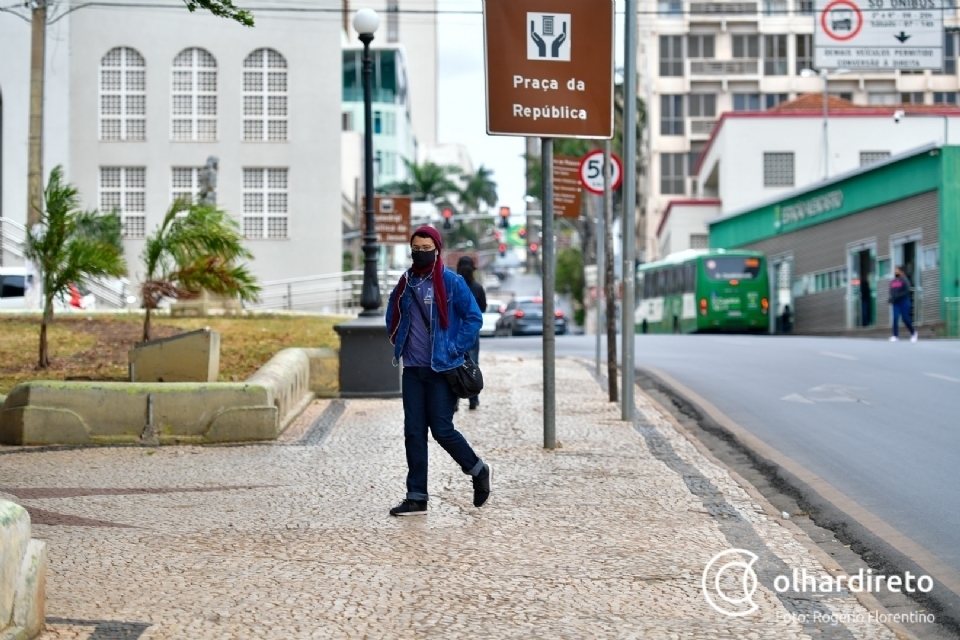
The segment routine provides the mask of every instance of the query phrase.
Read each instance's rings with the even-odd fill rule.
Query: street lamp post
[[[829,148],[828,125],[828,73],[827,69],[821,69],[819,73],[811,69],[802,69],[799,74],[803,77],[812,77],[818,75],[822,78],[823,82],[822,102],[823,122],[824,171],[824,180],[829,179]],[[846,69],[838,69],[835,74],[840,75],[850,72]]]
[[[361,9],[354,16],[353,24],[364,47],[362,73],[363,77],[365,129],[364,142],[364,191],[365,195],[363,248],[364,256],[364,273],[360,301],[362,311],[357,318],[334,326],[340,338],[339,361],[339,394],[341,398],[392,398],[401,396],[401,369],[393,365],[394,349],[387,336],[384,314],[380,310],[381,304],[377,268],[378,247],[374,215],[374,171],[372,105],[372,63],[370,46],[379,23],[378,15],[372,9]]]
[[[363,238],[364,270],[360,301],[362,309],[361,316],[376,316],[380,314],[381,299],[377,271],[377,257],[379,249],[375,227],[374,212],[374,167],[372,101],[372,61],[370,47],[379,24],[379,17],[375,11],[365,7],[355,14],[353,24],[364,47],[362,62],[363,94],[364,102],[364,158],[365,232]]]

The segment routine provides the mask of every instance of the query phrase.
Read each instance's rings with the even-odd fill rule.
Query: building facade
[[[776,289],[776,312],[781,314],[787,305],[791,306],[795,331],[801,333],[830,333],[890,326],[890,308],[886,301],[894,267],[902,267],[913,284],[914,322],[927,330],[957,335],[960,303],[960,147],[927,146],[895,156],[709,222],[709,240],[711,248],[744,248],[766,253]]]
[[[644,0],[640,5],[639,69],[641,94],[646,102],[648,122],[641,166],[643,196],[639,204],[644,219],[647,261],[656,257],[659,251],[655,232],[670,199],[690,197],[698,192],[693,170],[720,115],[733,111],[757,111],[772,108],[801,94],[822,92],[824,79],[800,72],[813,67],[814,2],[810,0],[765,0],[761,2],[707,2],[675,0]],[[957,68],[958,10],[945,9],[946,28],[943,71],[830,74],[828,92],[859,105],[930,104],[956,104],[960,81]]]
[[[65,16],[62,38],[48,37],[48,66],[56,71],[46,93],[47,114],[67,113],[65,124],[45,132],[45,172],[58,163],[67,167],[67,178],[79,188],[85,207],[120,212],[131,279],[136,280],[144,238],[159,224],[175,197],[196,197],[204,165],[215,166],[217,204],[235,217],[255,258],[250,266],[258,279],[269,280],[340,271],[340,252],[319,250],[332,241],[338,246],[341,232],[340,155],[341,94],[337,91],[341,60],[339,24],[323,20],[293,20],[266,10],[256,15],[257,26],[252,29],[200,12],[192,14],[176,3],[169,6],[133,7],[86,7]],[[22,48],[0,77],[5,103],[18,103],[15,113],[3,121],[4,214],[25,219],[29,27],[0,13],[0,42],[11,32]]]

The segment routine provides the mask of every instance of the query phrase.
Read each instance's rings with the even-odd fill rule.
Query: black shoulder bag
[[[471,398],[479,394],[483,388],[483,379],[478,364],[473,362],[468,353],[464,353],[464,363],[458,367],[442,372],[452,390],[459,398],[466,399]],[[432,342],[432,328],[430,320],[421,301],[414,291],[412,293],[417,307],[425,323]]]

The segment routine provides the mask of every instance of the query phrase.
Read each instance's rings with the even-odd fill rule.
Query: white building
[[[144,236],[154,229],[175,197],[198,193],[199,168],[211,157],[219,158],[217,204],[236,216],[255,258],[251,267],[261,281],[340,271],[340,251],[322,250],[331,243],[339,247],[341,219],[340,171],[341,77],[340,24],[326,19],[289,19],[291,14],[257,11],[255,29],[201,12],[190,13],[177,1],[165,7],[82,7],[48,27],[44,175],[57,163],[65,166],[67,179],[78,186],[85,207],[121,212],[130,274],[136,279]],[[25,219],[30,25],[9,13],[0,13],[0,94],[2,98],[2,214],[22,223]]]
[[[642,155],[642,196],[639,205],[645,214],[646,260],[655,258],[660,248],[655,234],[670,200],[695,195],[693,169],[719,116],[729,111],[761,111],[805,93],[822,92],[823,80],[818,77],[802,77],[799,71],[813,67],[813,0],[765,0],[761,2],[710,2],[671,0],[643,0],[640,5],[639,69],[641,94],[646,102],[648,127]],[[944,20],[947,28],[943,72],[848,73],[829,77],[829,93],[861,105],[928,104],[957,104],[957,93],[960,88],[957,65],[958,45],[958,10],[947,9]]]
[[[668,201],[655,232],[660,257],[680,250],[706,247],[707,221],[739,211],[821,181],[929,143],[942,144],[948,131],[953,142],[960,136],[960,108],[910,105],[900,107],[858,106],[838,98],[830,98],[827,125],[829,171],[824,173],[824,135],[821,96],[811,94],[763,112],[728,112],[721,117],[702,152],[699,164],[693,167],[693,181],[697,186],[696,198],[678,197]],[[895,121],[894,112],[902,109],[903,115]]]

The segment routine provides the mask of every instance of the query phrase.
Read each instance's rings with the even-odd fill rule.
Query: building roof
[[[697,175],[714,142],[728,119],[779,118],[823,117],[822,94],[816,93],[803,95],[793,100],[782,103],[776,107],[765,111],[730,111],[723,113],[714,127],[693,172]],[[920,105],[910,104],[888,105],[857,105],[843,99],[828,95],[828,118],[846,117],[873,118],[892,117],[896,111],[902,110],[907,114],[921,114],[927,116],[946,116],[960,118],[960,107],[952,107],[944,105]]]
[[[662,216],[656,232],[656,237],[659,237],[669,216],[671,209],[675,206],[717,206],[723,204],[720,199],[711,198],[709,199],[678,199],[669,201],[667,206]]]

